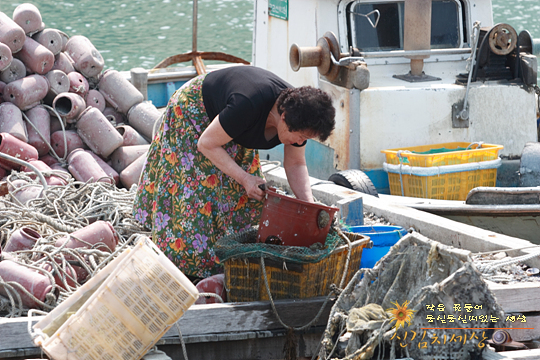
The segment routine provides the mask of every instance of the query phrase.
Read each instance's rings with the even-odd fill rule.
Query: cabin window
[[[354,47],[364,52],[375,52],[380,51],[403,50],[404,16],[404,1],[377,1],[367,2],[358,0],[353,2],[347,7],[350,43]],[[462,16],[461,2],[452,0],[433,0],[432,5],[431,34],[431,49],[458,48],[463,44],[463,36],[461,32]]]

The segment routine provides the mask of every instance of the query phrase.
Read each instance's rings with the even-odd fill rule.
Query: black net
[[[494,328],[506,327],[504,313],[483,278],[469,259],[467,251],[446,246],[414,232],[402,238],[372,269],[363,269],[358,271],[341,294],[333,307],[321,346],[320,359],[351,359],[388,358],[392,359],[408,357],[419,360],[455,360],[479,358]],[[396,328],[398,318],[409,321]]]
[[[235,234],[231,234],[218,240],[215,247],[216,254],[222,263],[228,259],[251,258],[258,258],[262,257],[278,261],[288,261],[296,263],[316,263],[329,256],[337,247],[345,244],[345,242],[332,227],[327,236],[324,244],[316,243],[310,247],[298,246],[288,246],[260,243],[256,242],[258,226],[246,230]]]

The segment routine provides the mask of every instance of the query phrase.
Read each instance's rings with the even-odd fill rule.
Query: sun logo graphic
[[[409,326],[414,316],[413,314],[415,311],[411,309],[408,309],[409,301],[404,301],[401,306],[397,301],[392,303],[397,307],[385,310],[391,314],[391,322],[397,321],[394,326],[396,329],[401,326],[405,327],[405,322]]]

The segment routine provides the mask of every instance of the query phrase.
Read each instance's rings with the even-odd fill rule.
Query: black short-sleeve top
[[[263,69],[251,66],[232,66],[227,68],[214,71],[208,74],[203,82],[202,89],[203,100],[208,116],[213,120],[218,114],[220,123],[227,134],[238,144],[251,149],[270,149],[281,143],[277,135],[270,140],[266,140],[264,134],[267,118],[281,91],[292,86],[271,72]]]

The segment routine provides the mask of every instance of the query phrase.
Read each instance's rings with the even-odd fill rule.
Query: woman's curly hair
[[[285,116],[284,120],[288,127],[289,131],[304,131],[313,132],[320,141],[325,141],[331,134],[335,126],[335,109],[332,104],[332,100],[328,94],[321,90],[310,86],[305,86],[297,88],[288,88],[283,90],[280,94],[277,100],[277,110],[280,115],[285,111]]]

